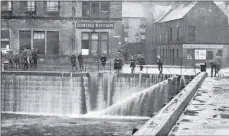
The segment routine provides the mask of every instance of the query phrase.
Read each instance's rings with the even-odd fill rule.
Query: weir
[[[118,74],[114,73],[67,73],[45,72],[18,72],[2,72],[1,78],[2,84],[2,92],[1,106],[2,112],[11,113],[21,113],[41,115],[79,116],[80,115],[88,116],[101,115],[130,116],[150,116],[159,110],[175,96],[185,85],[189,83],[194,76],[186,76],[166,75],[160,76],[156,74],[126,74],[122,73]]]

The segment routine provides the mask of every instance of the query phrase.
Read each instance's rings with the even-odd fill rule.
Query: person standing
[[[37,67],[37,62],[38,56],[37,49],[33,49],[32,52],[32,57],[33,65],[36,69]]]
[[[76,57],[73,53],[70,58],[71,63],[72,67],[72,71],[75,66],[76,70],[77,71],[76,61]]]
[[[23,57],[24,69],[27,69],[29,67],[28,62],[27,49],[25,48],[23,52]]]
[[[130,60],[131,73],[134,73],[135,71],[136,63],[136,61],[133,55]]]
[[[220,57],[218,53],[216,54],[216,58],[210,62],[211,68],[211,77],[213,77],[213,71],[215,71],[214,77],[216,77],[216,75],[220,70],[222,61],[221,63],[221,59],[223,58]]]
[[[105,55],[103,53],[102,56],[101,55],[100,60],[104,70],[105,70],[106,63],[107,59]]]
[[[144,70],[143,69],[143,65],[145,65],[146,64],[144,58],[142,54],[140,53],[138,56],[138,62],[140,67],[140,71]]]
[[[160,55],[158,55],[156,60],[157,66],[158,64],[158,69],[160,73],[161,74],[162,74],[163,68],[163,63],[161,57],[160,59]]]
[[[118,57],[117,57],[114,62],[114,68],[116,71],[116,73],[120,73],[120,72],[122,68],[122,63],[120,58]]]
[[[82,53],[81,52],[78,56],[78,61],[81,72],[83,69],[83,63],[84,61]]]

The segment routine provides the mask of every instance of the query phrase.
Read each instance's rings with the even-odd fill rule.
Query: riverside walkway
[[[170,132],[169,134],[170,136],[179,135],[229,135],[229,98],[229,77],[216,77],[218,78],[207,77],[204,81],[201,86],[197,91],[197,92],[192,99],[189,104],[183,112],[176,124]]]

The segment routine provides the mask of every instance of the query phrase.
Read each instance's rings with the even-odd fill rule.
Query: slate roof
[[[166,22],[174,20],[181,19],[197,4],[197,2],[189,2],[191,3],[186,4],[188,3],[183,3],[178,5],[176,8],[172,9],[163,17],[158,21],[156,22],[163,23],[161,22]]]

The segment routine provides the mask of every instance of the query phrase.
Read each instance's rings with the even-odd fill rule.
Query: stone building
[[[68,55],[73,53],[77,54],[81,53],[86,56],[93,57],[103,53],[112,56],[121,48],[121,42],[120,37],[122,37],[122,2],[116,1],[107,1],[109,2],[101,1],[99,2],[93,1],[25,1],[1,1],[1,38],[2,48],[9,48],[16,51],[22,50],[25,48],[37,48],[42,56],[57,56]]]
[[[181,61],[185,65],[192,65],[190,66],[198,65],[214,58],[217,53],[221,55],[223,59],[223,65],[228,67],[229,59],[229,35],[227,27],[228,27],[228,19],[226,15],[222,11],[214,2],[183,2],[183,3],[175,5],[172,8],[166,15],[156,22],[156,33],[155,37],[157,49],[157,54],[160,54],[164,60],[165,64],[181,65]]]

